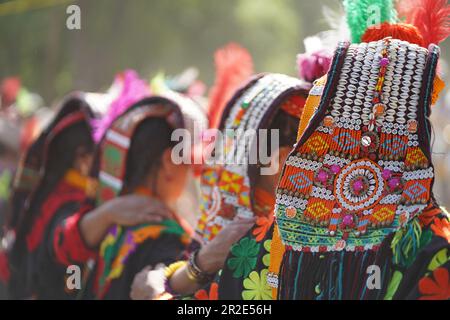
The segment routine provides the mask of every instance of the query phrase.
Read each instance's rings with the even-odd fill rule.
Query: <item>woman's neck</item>
[[[64,177],[64,182],[71,186],[76,188],[87,192],[89,189],[90,183],[90,179],[86,176],[83,175],[78,171],[72,168],[66,172],[66,173]]]

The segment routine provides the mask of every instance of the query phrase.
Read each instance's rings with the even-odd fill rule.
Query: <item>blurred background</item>
[[[178,74],[191,65],[199,70],[199,78],[210,87],[214,78],[213,54],[216,49],[231,41],[237,42],[248,49],[254,58],[256,71],[280,72],[296,76],[296,55],[304,51],[303,38],[330,29],[322,15],[322,5],[338,9],[340,0],[126,0],[81,0],[77,1],[55,0],[0,0],[0,80],[15,76],[6,89],[15,94],[7,97],[24,118],[35,112],[35,108],[52,107],[56,101],[72,90],[103,91],[109,87],[115,74],[126,68],[136,69],[141,76],[149,79],[161,70],[169,74]],[[446,184],[450,179],[450,94],[447,88],[433,112],[434,137],[434,162],[438,173],[434,191],[440,203],[450,206],[450,191]],[[5,199],[9,194],[10,168],[15,166],[23,139],[17,139],[17,129],[6,115],[0,115],[0,135],[2,141],[0,163],[0,199]],[[81,9],[81,30],[68,30],[66,26],[67,8],[71,4],[77,4]],[[450,60],[450,40],[443,44],[441,71],[449,84],[446,60]],[[32,127],[18,130],[36,130]]]

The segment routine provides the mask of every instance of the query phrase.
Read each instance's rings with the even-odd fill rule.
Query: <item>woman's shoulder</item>
[[[180,239],[181,242],[188,244],[188,240],[190,240],[190,236],[189,232],[184,229],[176,220],[167,219],[157,223],[152,223],[144,224],[134,227],[128,229],[127,231],[132,237],[135,241],[139,242],[143,242],[149,240],[153,240],[171,238],[175,238]]]

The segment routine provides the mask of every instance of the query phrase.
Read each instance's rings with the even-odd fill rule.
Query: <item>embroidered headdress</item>
[[[192,133],[191,138],[191,142],[195,143],[195,139],[194,132],[201,133],[201,127],[205,126],[205,116],[199,111],[199,107],[195,102],[188,98],[171,91],[161,92],[162,96],[156,96],[145,98],[130,107],[128,111],[117,119],[106,132],[104,137],[100,144],[100,157],[98,201],[100,203],[107,201],[126,191],[122,189],[126,172],[126,167],[128,152],[134,132],[143,121],[147,119],[156,117],[165,119],[173,129],[179,129],[183,128]]]
[[[73,125],[84,121],[89,124],[93,116],[88,105],[84,99],[84,94],[80,92],[76,92],[67,96],[62,103],[54,119],[25,152],[22,157],[14,179],[12,200],[13,212],[10,218],[12,228],[19,219],[17,211],[26,206],[27,200],[33,191],[37,189],[44,174],[46,159],[49,146],[56,136],[66,129]]]
[[[379,298],[382,291],[366,290],[366,267],[375,264],[384,270],[383,288],[389,280],[390,264],[412,251],[416,252],[418,231],[415,217],[436,205],[432,192],[434,172],[431,160],[430,142],[431,126],[429,119],[431,104],[435,102],[442,85],[436,74],[439,52],[437,46],[423,41],[427,36],[418,29],[428,30],[431,23],[440,27],[439,39],[444,39],[448,34],[448,10],[443,0],[433,8],[427,0],[409,1],[408,11],[398,6],[400,16],[411,22],[413,17],[422,16],[422,26],[399,23],[391,0],[379,7],[380,1],[346,0],[347,18],[354,44],[340,44],[335,54],[326,84],[317,84],[310,94],[309,99],[317,95],[320,99],[318,110],[286,162],[279,185],[277,198],[276,215],[279,230],[273,239],[281,239],[286,250],[280,272],[279,299],[328,299]],[[373,9],[382,9],[380,25],[368,26],[367,13],[373,13]],[[408,234],[401,239],[396,236],[400,233]],[[361,37],[366,43],[359,44]]]
[[[336,52],[318,112],[287,162],[279,185],[277,219],[284,242],[294,250],[305,251],[317,251],[363,250],[376,249],[387,236],[405,224],[422,211],[431,198],[433,171],[430,161],[430,125],[428,119],[432,86],[439,53],[438,47],[432,46],[429,51],[416,45],[392,39],[386,39],[381,41],[349,46],[342,43]]]
[[[249,164],[250,152],[256,145],[255,141],[251,141],[251,145],[247,145],[244,139],[239,139],[233,134],[250,130],[267,129],[278,111],[282,109],[287,113],[299,115],[304,105],[306,92],[311,88],[309,84],[294,78],[278,74],[267,74],[255,77],[237,92],[228,103],[223,113],[219,128],[224,135],[222,159],[229,159],[230,155],[234,159],[222,165],[215,165],[205,168],[202,178],[202,203],[201,208],[202,212],[197,231],[204,241],[209,241],[218,233],[223,226],[232,221],[235,215],[242,217],[253,217],[252,203],[255,179],[261,168],[258,164]]]

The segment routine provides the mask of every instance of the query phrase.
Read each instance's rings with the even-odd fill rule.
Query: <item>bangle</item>
[[[165,292],[173,296],[177,294],[175,293],[170,285],[170,278],[174,275],[176,271],[187,265],[189,263],[186,261],[179,261],[172,264],[165,268],[164,274],[165,278],[164,282]]]
[[[201,268],[197,265],[196,261],[197,255],[198,257],[199,250],[196,250],[190,255],[187,266],[187,275],[190,280],[199,283],[207,283],[211,281],[214,277],[214,274],[210,274],[201,270]]]
[[[188,262],[186,261],[179,261],[174,263],[173,263],[165,268],[165,269],[164,273],[166,278],[170,278],[176,271],[185,266]]]

